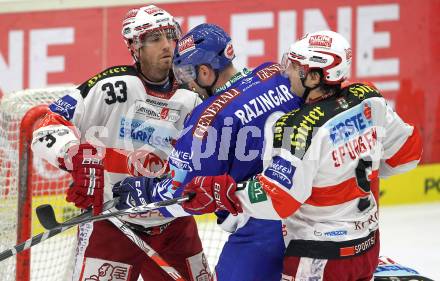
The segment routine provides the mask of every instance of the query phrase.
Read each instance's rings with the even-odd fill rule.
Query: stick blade
[[[55,214],[53,209],[51,205],[47,204],[39,205],[36,209],[36,213],[39,221],[44,228],[48,230],[58,227],[60,224],[57,222]]]

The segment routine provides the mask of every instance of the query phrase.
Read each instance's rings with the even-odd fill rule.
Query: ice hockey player
[[[101,212],[103,197],[106,201],[113,198],[112,188],[115,183],[131,175],[146,174],[153,177],[165,169],[165,161],[172,148],[173,143],[183,126],[184,119],[195,106],[201,102],[197,94],[187,90],[179,89],[171,70],[174,47],[181,33],[179,25],[167,11],[152,5],[129,11],[123,20],[122,35],[135,61],[135,65],[124,65],[111,67],[91,78],[77,88],[49,106],[50,111],[34,134],[32,146],[34,153],[55,165],[70,172],[73,178],[73,185],[67,192],[67,200],[82,209],[93,205],[95,213]],[[73,280],[82,280],[96,276],[104,268],[113,270],[120,280],[137,281],[140,274],[145,281],[173,280],[150,259],[117,228],[107,220],[80,226],[77,254]],[[123,219],[130,228],[150,245],[188,280],[194,280],[201,275],[210,276],[204,256],[195,221],[192,217],[178,218],[164,218],[158,211]],[[91,139],[96,136],[95,141],[91,146]]]
[[[174,55],[174,72],[177,79],[209,97],[192,112],[185,124],[184,134],[178,139],[169,159],[172,178],[156,183],[147,178],[128,178],[113,189],[121,196],[120,201],[142,203],[141,199],[150,202],[180,196],[184,187],[194,176],[223,174],[228,173],[237,181],[245,180],[263,171],[263,148],[266,140],[272,136],[272,128],[274,121],[287,112],[300,106],[301,100],[289,91],[289,80],[281,75],[279,63],[264,63],[251,71],[245,68],[239,72],[231,62],[235,56],[230,36],[221,28],[212,24],[203,24],[194,28],[179,40]],[[232,232],[222,251],[216,270],[214,280],[227,281],[279,281],[281,277],[282,262],[284,247],[281,222],[277,220],[261,220],[244,216],[235,217],[224,212],[218,212],[218,220],[222,228]],[[199,213],[197,209],[184,211],[180,206],[174,205],[160,211],[167,217],[182,216]],[[249,190],[254,204],[264,200],[265,196],[260,189]],[[127,208],[132,205],[120,204],[119,208]],[[215,208],[210,211],[226,210],[224,208]],[[231,212],[236,215],[238,209]]]
[[[361,83],[349,84],[341,88],[341,83],[347,78],[352,56],[351,46],[340,34],[330,31],[321,31],[309,34],[292,45],[282,64],[283,71],[289,78],[292,91],[305,100],[304,106],[281,117],[276,121],[271,162],[258,178],[267,198],[256,203],[252,196],[255,183],[245,185],[236,192],[231,193],[236,187],[234,176],[195,177],[185,188],[185,193],[196,193],[194,200],[184,203],[184,208],[191,210],[198,209],[201,213],[224,207],[240,205],[247,214],[260,218],[281,219],[286,226],[285,242],[287,246],[283,264],[283,281],[298,280],[319,280],[334,281],[371,280],[378,263],[379,241],[377,198],[379,177],[386,177],[415,168],[420,159],[422,151],[421,141],[417,129],[407,124],[387,105],[386,101],[374,87]]]

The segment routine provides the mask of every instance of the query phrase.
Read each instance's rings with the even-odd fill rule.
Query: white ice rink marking
[[[431,204],[408,205],[388,207],[388,206],[381,207],[380,212],[381,248],[381,255],[387,256],[401,264],[415,269],[425,276],[435,280],[440,280],[440,203],[429,203]]]

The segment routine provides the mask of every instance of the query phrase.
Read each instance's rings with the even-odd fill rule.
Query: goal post
[[[55,207],[56,214],[58,221],[64,221],[75,215],[79,214],[79,210],[65,200],[65,193],[71,181],[69,174],[48,164],[45,160],[34,156],[30,148],[34,127],[48,110],[47,105],[72,91],[74,87],[51,88],[24,90],[5,95],[0,102],[0,252],[10,248],[44,231],[35,214],[35,208],[39,205],[49,203]],[[1,280],[34,281],[69,280],[73,267],[77,229],[73,228],[45,241],[0,263]],[[215,216],[210,215],[196,217],[199,232],[211,269],[215,266],[222,247],[228,235],[216,225]]]
[[[80,212],[77,209],[64,201],[63,197],[70,180],[70,175],[46,163],[41,159],[34,158],[30,147],[33,130],[36,124],[47,112],[47,104],[68,92],[70,88],[55,88],[51,89],[29,90],[15,92],[4,96],[0,103],[0,225],[0,252],[8,249],[43,231],[36,218],[35,213],[36,206],[49,202],[57,207],[57,213],[67,218]],[[76,243],[76,231],[72,230],[51,239],[4,261],[0,262],[0,270],[4,281],[15,280],[19,281],[40,280],[64,280],[72,267],[74,250]]]
[[[17,211],[18,217],[17,222],[17,244],[26,240],[27,238],[32,236],[31,220],[32,196],[32,187],[31,177],[28,172],[32,171],[32,154],[30,148],[30,141],[32,138],[32,131],[37,121],[41,119],[47,112],[47,106],[42,105],[38,105],[26,112],[26,113],[20,123],[19,138],[19,144],[18,157],[19,161],[18,172],[18,184],[17,203],[18,207]],[[30,280],[30,267],[28,266],[30,263],[30,251],[25,251],[16,255],[16,280]]]

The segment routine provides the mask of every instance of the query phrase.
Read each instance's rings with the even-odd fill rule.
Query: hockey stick
[[[69,229],[76,224],[72,224],[52,229],[34,236],[23,242],[19,244],[14,246],[11,248],[0,253],[0,261],[2,261],[17,254],[30,248],[33,246],[38,244],[56,235]],[[92,210],[90,209],[79,215],[66,221],[70,223],[78,219],[82,219],[90,217],[92,214]],[[104,205],[104,210],[108,210],[116,205],[117,201],[116,199],[107,201]]]
[[[52,205],[45,204],[38,207],[36,211],[38,219],[43,226],[48,229],[57,229],[77,224],[107,219],[123,232],[131,241],[143,251],[163,270],[174,280],[179,281],[185,281],[185,279],[179,274],[177,270],[167,263],[158,253],[139,237],[119,219],[115,216],[123,215],[127,214],[127,211],[136,208],[132,208],[125,210],[113,212],[109,210],[104,211],[101,215],[95,216],[90,215],[86,218],[79,218],[63,223],[59,223],[56,219]],[[140,206],[141,213],[188,200],[193,197],[188,195],[182,197],[153,203],[146,205]]]
[[[138,236],[125,224],[117,217],[109,217],[108,220],[114,224],[118,228],[137,246],[144,252],[163,270],[174,280],[179,281],[187,281],[180,274],[176,269],[169,264],[150,246]]]
[[[92,213],[85,217],[78,216],[68,221],[61,223],[56,220],[55,213],[53,208],[50,204],[46,204],[38,206],[36,210],[38,219],[43,226],[47,229],[55,230],[56,229],[80,224],[90,222],[102,220],[112,217],[116,217],[131,214],[136,214],[145,213],[149,211],[179,203],[192,199],[194,195],[190,194],[184,196],[166,200],[147,204],[143,205],[122,210],[112,211],[106,212],[99,215],[93,216]]]

